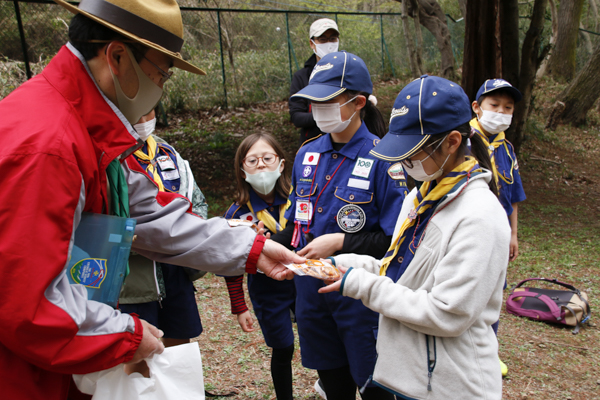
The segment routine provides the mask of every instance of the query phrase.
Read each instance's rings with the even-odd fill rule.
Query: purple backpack
[[[559,281],[555,279],[535,278],[530,278],[522,281],[513,287],[506,302],[506,308],[507,312],[519,316],[523,316],[535,320],[566,325],[575,327],[572,333],[577,334],[581,325],[589,320],[591,313],[587,295],[583,292],[571,285]],[[522,287],[523,284],[532,281],[543,281],[562,286],[569,290],[560,290],[544,289],[532,287]]]

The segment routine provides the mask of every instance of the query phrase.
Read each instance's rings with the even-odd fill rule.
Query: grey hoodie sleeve
[[[132,250],[152,260],[216,273],[226,276],[242,275],[245,271],[245,265],[257,233],[249,227],[230,227],[224,218],[214,218],[205,220],[191,212],[191,202],[180,195],[158,191],[158,187],[142,172],[130,169],[127,159],[122,165],[128,186],[131,217],[136,219],[137,223],[135,230],[136,239],[133,244]]]

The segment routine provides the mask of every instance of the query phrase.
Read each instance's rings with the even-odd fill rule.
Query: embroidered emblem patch
[[[79,261],[72,266],[70,272],[72,280],[76,283],[81,284],[87,287],[99,289],[105,278],[107,271],[106,265],[107,261],[106,259],[99,259],[87,258]]]
[[[309,83],[315,75],[317,73],[321,71],[332,69],[334,66],[333,64],[329,63],[327,63],[327,64],[315,66],[313,70],[309,79]]]
[[[405,179],[404,169],[403,168],[400,162],[399,162],[390,166],[387,171],[389,176],[394,180],[401,180]]]
[[[312,172],[312,170],[311,166],[305,166],[303,170],[303,174],[302,174],[305,178],[309,176]]]
[[[374,164],[374,160],[359,157],[356,162],[353,170],[352,175],[364,178],[368,178],[370,174],[372,168]]]
[[[366,221],[366,215],[362,208],[357,205],[353,204],[348,204],[339,209],[337,216],[337,221],[338,225],[342,231],[349,233],[357,232],[361,230],[365,225]]]

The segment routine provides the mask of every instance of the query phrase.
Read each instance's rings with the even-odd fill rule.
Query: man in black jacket
[[[327,54],[338,51],[339,41],[339,31],[336,22],[327,18],[323,18],[313,22],[310,28],[309,35],[310,40],[309,43],[314,53],[305,63],[303,68],[297,71],[293,77],[290,90],[290,96],[296,93],[308,85],[309,80],[314,67],[319,60]],[[290,97],[289,102],[289,110],[292,123],[297,127],[301,128],[300,133],[300,145],[309,139],[313,138],[322,134],[319,128],[317,127],[311,112],[310,103],[308,99]]]

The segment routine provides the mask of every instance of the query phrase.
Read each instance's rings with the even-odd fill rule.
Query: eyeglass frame
[[[315,37],[311,38],[316,45],[317,41],[319,44],[331,43],[334,43],[339,42],[339,34],[337,35],[334,34],[334,35],[324,38],[322,37],[324,36]]]
[[[262,157],[249,156],[245,157],[242,161],[242,165],[243,165],[249,168],[255,168],[258,166],[259,160],[262,160],[264,165],[267,166],[274,165],[280,157],[275,153],[266,153],[261,156]],[[246,164],[246,160],[251,157],[257,159],[257,163],[256,166],[251,166]],[[275,156],[273,162],[269,164],[265,162],[264,157],[268,155],[272,155]]]
[[[423,146],[418,152],[413,155],[415,155],[422,151],[428,155],[423,160],[419,160],[419,161],[423,161],[432,156],[432,154],[437,150],[437,146],[431,153],[429,153],[424,149],[431,147],[437,143],[443,141],[446,137],[445,135],[443,138],[439,139],[428,145],[427,146]],[[403,165],[410,169],[414,167],[412,160],[409,157],[405,159],[400,161]]]
[[[175,71],[170,71],[166,72],[157,65],[150,60],[143,54],[141,50],[140,50],[134,46],[128,46],[129,49],[141,55],[141,56],[158,70],[162,77],[159,82],[159,84],[163,84],[171,78],[174,72]],[[104,40],[92,39],[87,41],[87,43],[110,43],[116,40]],[[131,43],[138,44],[137,42],[128,40],[122,40],[122,42],[127,43]]]

